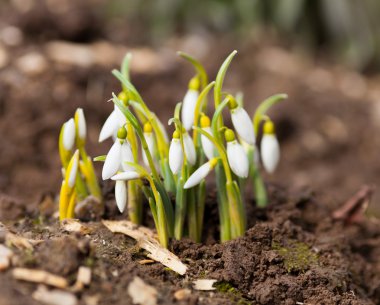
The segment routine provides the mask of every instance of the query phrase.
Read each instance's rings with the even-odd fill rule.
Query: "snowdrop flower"
[[[73,148],[75,140],[75,123],[73,118],[69,119],[64,125],[63,134],[63,145],[66,150],[69,151]]]
[[[245,109],[238,105],[235,99],[231,95],[229,105],[231,115],[231,119],[234,127],[238,135],[246,142],[251,145],[255,145],[255,136],[254,131],[253,124],[248,114]]]
[[[261,144],[261,157],[263,165],[265,169],[268,173],[273,173],[278,165],[280,157],[280,147],[277,139],[275,135],[275,130],[274,125],[272,121],[269,120],[265,122],[263,129],[263,136]]]
[[[225,138],[227,142],[227,156],[229,164],[233,173],[242,178],[248,178],[249,166],[248,158],[242,145],[236,141],[234,132],[230,129],[225,130]]]
[[[173,174],[177,174],[180,170],[182,165],[184,156],[183,153],[180,140],[180,134],[178,131],[174,131],[173,136],[173,138],[170,145],[169,152],[169,166]]]
[[[78,170],[79,160],[79,150],[76,150],[72,158],[71,159],[66,172],[67,177],[66,178],[67,184],[70,189],[71,189],[75,186],[76,178]]]
[[[184,131],[183,134],[183,141],[186,158],[188,162],[190,165],[194,165],[196,161],[196,153],[194,144],[191,138],[188,133],[189,132]]]
[[[129,144],[126,138],[127,136],[127,132],[125,128],[121,127],[117,133],[117,138],[108,153],[106,157],[105,162],[103,166],[102,175],[103,180],[109,179],[114,175],[121,169],[125,170],[129,170],[131,168],[124,162],[132,162],[134,161],[132,152]]]
[[[80,141],[85,141],[87,130],[86,126],[86,122],[83,110],[82,108],[78,108],[75,113],[74,119],[75,121],[77,136]]]
[[[198,168],[188,179],[184,185],[184,189],[192,188],[193,187],[199,184],[211,171],[216,165],[217,163],[217,158],[213,158]]]
[[[195,108],[199,94],[199,89],[200,83],[198,77],[195,77],[190,80],[188,90],[185,95],[183,101],[181,117],[181,120],[184,127],[187,131],[191,129],[194,124],[194,116]]]
[[[127,181],[141,178],[141,175],[137,172],[133,170],[128,170],[130,171],[120,172],[110,178],[113,180],[118,181]]]
[[[154,160],[155,152],[155,142],[152,126],[149,122],[148,122],[144,124],[144,136],[148,146],[148,149],[150,153]],[[146,155],[145,150],[142,150],[143,162],[144,160],[145,165],[149,167],[149,163]]]
[[[115,198],[116,204],[121,214],[122,213],[123,213],[127,203],[127,187],[125,182],[121,180],[117,180],[115,186]]]
[[[126,119],[124,115],[119,108],[115,105],[114,104],[114,109],[108,117],[105,122],[101,130],[99,137],[99,142],[102,142],[108,138],[115,135],[119,129],[121,127],[125,125],[126,123]],[[118,96],[118,97],[127,107],[128,103],[128,97],[126,93],[125,92],[121,92]]]
[[[207,158],[210,160],[214,157],[214,145],[206,136],[202,134],[201,137],[201,142],[203,150]],[[208,116],[204,115],[203,115],[200,120],[200,125],[202,129],[211,135],[212,135],[212,130],[210,126],[210,120]]]

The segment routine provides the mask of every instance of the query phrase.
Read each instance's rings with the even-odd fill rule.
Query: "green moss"
[[[307,244],[300,242],[296,240],[288,240],[285,246],[277,242],[272,242],[272,248],[283,258],[284,262],[284,266],[288,272],[303,272],[309,268],[312,264],[316,264],[318,262],[318,258],[317,254],[313,252]]]
[[[227,294],[228,298],[235,304],[242,305],[251,305],[252,303],[244,297],[243,297],[241,292],[230,283],[225,281],[219,281],[221,282],[216,282],[213,286],[215,287],[218,292],[222,293]]]

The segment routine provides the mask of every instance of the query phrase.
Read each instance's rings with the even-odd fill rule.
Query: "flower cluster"
[[[82,200],[91,195],[102,202],[102,196],[91,158],[86,154],[85,145],[87,129],[83,109],[79,108],[75,111],[75,116],[63,124],[59,138],[59,150],[62,167],[63,180],[60,193],[60,219],[69,218],[74,217],[74,210],[77,200]]]
[[[226,71],[237,51],[233,51],[222,64],[215,80],[210,82],[203,66],[195,59],[184,53],[178,54],[194,66],[196,73],[190,81],[182,102],[176,105],[173,116],[167,123],[174,127],[171,139],[167,135],[164,125],[146,104],[130,80],[129,69],[131,55],[126,55],[120,71],[113,70],[113,74],[121,81],[122,91],[117,95],[113,94],[114,108],[102,127],[99,138],[100,142],[112,137],[114,141],[107,154],[96,158],[95,161],[104,161],[102,172],[103,180],[110,179],[115,181],[115,201],[121,213],[127,208],[129,218],[137,224],[141,222],[142,208],[145,198],[149,205],[156,227],[161,244],[166,247],[169,238],[181,239],[185,235],[196,241],[201,241],[206,194],[206,177],[214,170],[218,194],[217,198],[219,211],[221,240],[225,241],[243,235],[246,229],[245,208],[242,193],[244,187],[248,182],[252,183],[257,205],[265,206],[268,200],[264,184],[259,171],[260,161],[267,172],[271,173],[276,169],[280,156],[280,149],[275,134],[274,124],[267,114],[268,108],[287,97],[285,94],[274,95],[259,105],[252,119],[244,108],[241,96],[221,92]],[[223,112],[228,112],[233,126],[225,126]],[[209,112],[209,95],[213,89],[214,111]],[[256,143],[258,133],[262,134],[261,143]]]

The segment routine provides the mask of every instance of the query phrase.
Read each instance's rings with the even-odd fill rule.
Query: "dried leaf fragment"
[[[135,276],[131,283],[129,284],[128,289],[128,293],[132,299],[133,304],[148,305],[156,305],[157,303],[157,291],[154,287],[147,284],[140,278],[136,276]]]
[[[179,301],[188,299],[191,295],[191,290],[186,288],[185,289],[181,289],[176,291],[174,294],[174,298]]]
[[[75,219],[64,219],[61,223],[63,229],[68,232],[77,232],[83,235],[90,233],[90,229],[79,221]]]
[[[40,283],[52,286],[59,288],[66,288],[68,287],[68,283],[66,279],[62,277],[58,276],[42,270],[29,269],[23,268],[15,268],[12,272],[13,277],[18,280],[22,280],[30,282]]]
[[[148,257],[152,259],[161,263],[167,267],[181,275],[186,274],[187,266],[181,262],[179,258],[174,254],[168,250],[162,247],[157,240],[154,233],[150,229],[140,226],[139,227],[129,221],[103,221],[103,223],[111,232],[116,233],[121,233],[127,235],[131,237],[137,241],[139,247],[149,252]]]
[[[10,265],[11,261],[11,257],[13,256],[13,252],[8,248],[3,245],[0,244],[0,271],[2,271],[8,269]]]
[[[46,287],[41,285],[38,288],[32,295],[33,298],[37,301],[50,305],[77,305],[78,301],[74,294],[73,294],[69,292],[58,290],[51,290],[49,291]]]
[[[213,287],[213,284],[217,282],[218,281],[214,279],[198,279],[193,282],[193,286],[195,290],[207,291],[214,290],[217,288]]]

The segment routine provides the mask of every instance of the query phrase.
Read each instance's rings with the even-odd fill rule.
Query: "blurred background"
[[[268,182],[296,191],[312,190],[324,195],[330,204],[340,204],[355,193],[363,184],[377,184],[380,180],[380,42],[380,2],[375,0],[320,0],[316,1],[296,0],[234,0],[191,1],[187,0],[58,0],[0,0],[0,191],[35,203],[47,192],[57,192],[60,184],[60,169],[57,145],[59,130],[63,122],[70,118],[78,106],[84,108],[89,127],[88,151],[93,156],[106,153],[111,143],[97,144],[99,129],[113,107],[106,102],[113,91],[118,92],[120,87],[109,71],[118,67],[126,51],[133,53],[132,79],[147,103],[165,122],[172,114],[174,104],[181,100],[187,88],[187,83],[194,73],[191,67],[176,56],[176,50],[186,51],[203,61],[212,80],[224,58],[235,48],[239,51],[227,75],[225,87],[233,93],[243,91],[246,108],[252,113],[259,102],[270,95],[283,92],[288,93],[289,99],[271,111],[282,147],[282,159],[277,174],[265,177]],[[379,215],[380,197],[378,190],[372,201],[370,213]]]

